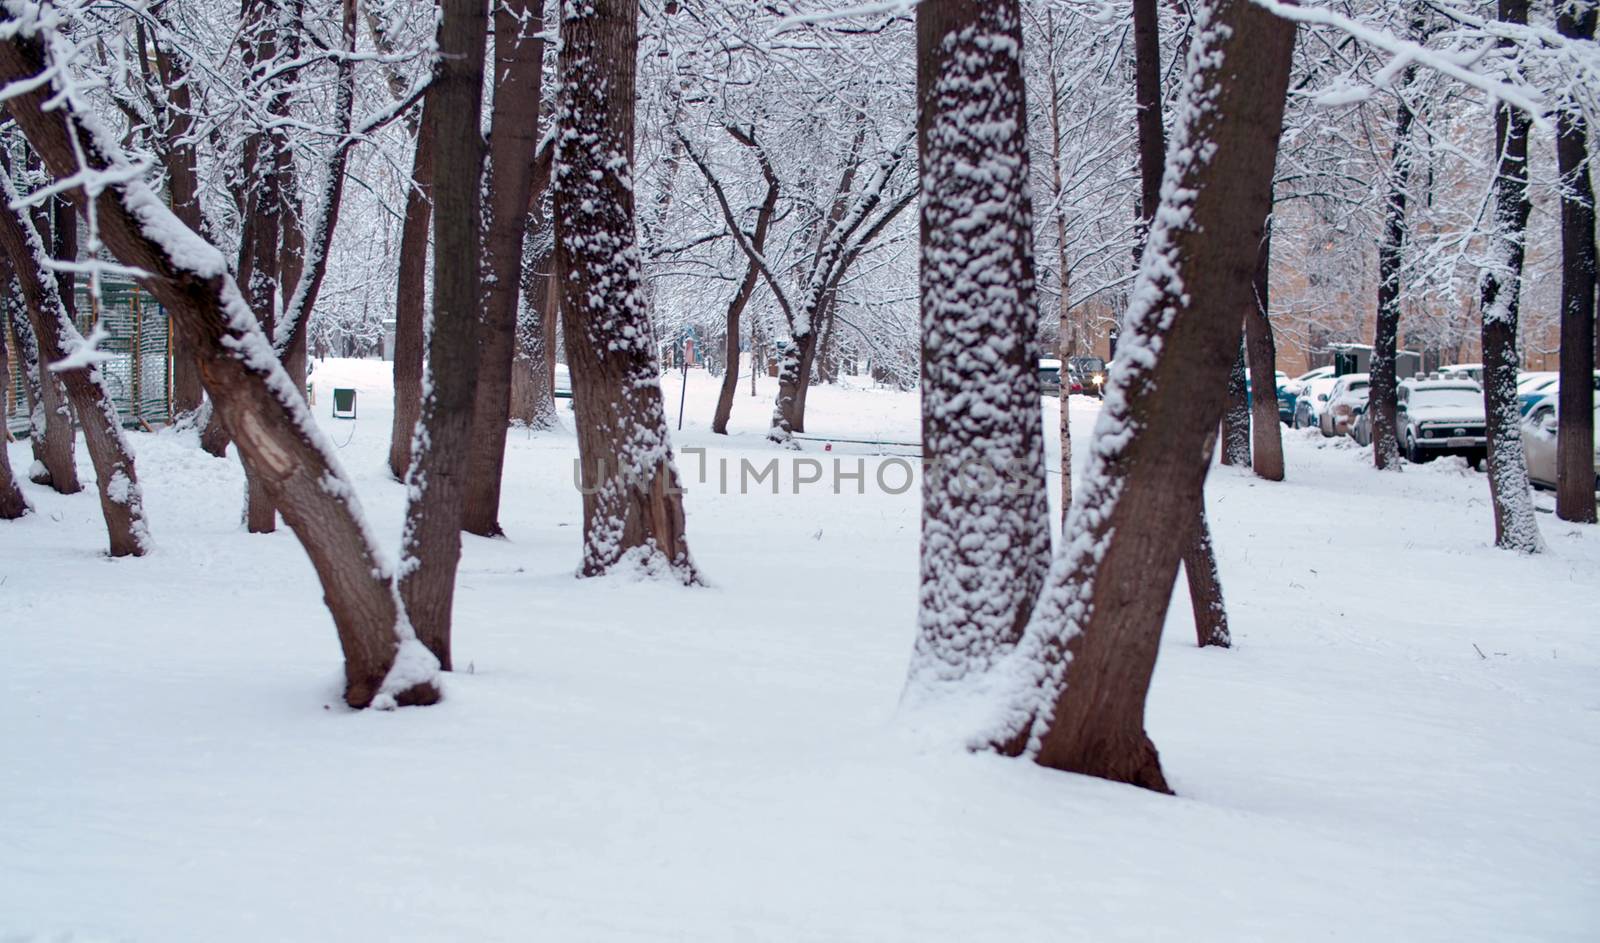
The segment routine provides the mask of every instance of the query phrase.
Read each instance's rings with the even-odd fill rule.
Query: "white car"
[[[1304,382],[1296,400],[1295,412],[1293,424],[1295,428],[1308,428],[1319,425],[1322,413],[1326,410],[1330,395],[1339,378],[1328,375],[1313,378]]]
[[[1397,390],[1397,425],[1402,449],[1408,461],[1420,464],[1442,455],[1463,455],[1475,464],[1485,456],[1487,449],[1486,426],[1483,392],[1480,386],[1473,380],[1411,380],[1402,381]]]
[[[1330,393],[1326,407],[1319,413],[1319,427],[1324,437],[1348,435],[1357,413],[1365,408],[1369,393],[1370,377],[1368,373],[1353,373],[1338,377]]]
[[[1528,472],[1531,481],[1536,487],[1555,489],[1557,485],[1558,398],[1554,395],[1548,395],[1536,403],[1521,423],[1521,433]],[[1596,491],[1600,491],[1600,436],[1597,436],[1594,463]],[[1595,426],[1600,431],[1600,403],[1596,403]]]

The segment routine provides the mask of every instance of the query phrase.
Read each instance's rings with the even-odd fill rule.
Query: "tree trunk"
[[[198,233],[203,231],[203,215],[198,193],[199,187],[196,150],[189,136],[193,128],[192,97],[186,76],[164,44],[156,46],[156,63],[171,105],[163,155],[168,176],[170,204],[175,215],[191,230]],[[172,407],[174,424],[193,425],[202,404],[204,391],[197,361],[186,340],[175,334],[173,339],[172,384]]]
[[[86,170],[111,183],[93,197],[102,241],[120,261],[149,273],[138,280],[166,309],[200,355],[208,389],[247,466],[266,481],[270,496],[303,544],[317,572],[345,654],[346,702],[353,706],[433,703],[439,696],[434,683],[435,659],[417,642],[395,594],[391,567],[369,538],[353,488],[296,394],[228,274],[221,254],[183,226],[144,183],[127,175],[128,158],[76,116],[76,98],[69,96],[45,108],[54,91],[37,77],[47,69],[46,41],[52,38],[49,25],[32,35],[9,34],[0,44],[0,82],[28,82],[31,89],[8,100],[8,109],[57,179],[73,178]]]
[[[1064,547],[1020,647],[1013,698],[999,725],[986,733],[995,749],[1032,756],[1039,764],[1169,791],[1154,747],[1144,729],[1144,707],[1182,545],[1171,539],[1172,522],[1193,519],[1207,470],[1199,459],[1224,409],[1225,376],[1239,346],[1243,312],[1254,302],[1252,281],[1270,203],[1275,160],[1292,54],[1294,26],[1247,0],[1211,0],[1194,4],[1195,26],[1161,210],[1155,217],[1121,343],[1123,349],[1084,482],[1084,514],[1073,515]]]
[[[1519,301],[1525,255],[1526,226],[1531,208],[1527,192],[1527,155],[1530,120],[1526,114],[1502,102],[1495,105],[1497,166],[1493,186],[1492,228],[1488,236],[1490,261],[1485,267],[1481,284],[1482,341],[1490,491],[1494,511],[1496,546],[1525,553],[1542,552],[1543,546],[1535,515],[1520,434],[1520,416],[1515,394],[1519,363],[1517,348]],[[1504,23],[1527,24],[1529,0],[1498,0],[1498,17]]]
[[[557,148],[553,192],[561,311],[576,412],[584,515],[584,543],[580,574],[597,576],[629,561],[654,573],[666,569],[683,582],[698,582],[685,537],[681,490],[666,426],[654,332],[641,283],[632,182],[638,0],[563,1],[561,29]]]
[[[1398,440],[1396,359],[1400,310],[1401,278],[1406,237],[1406,207],[1412,159],[1409,141],[1414,115],[1407,98],[1416,75],[1416,66],[1412,63],[1404,69],[1397,87],[1399,92],[1391,162],[1386,197],[1384,230],[1378,249],[1378,293],[1374,343],[1371,361],[1368,409],[1371,417],[1373,455],[1376,468],[1400,470],[1400,444]],[[1413,32],[1420,32],[1419,25],[1414,23]]]
[[[484,0],[444,0],[438,35],[440,58],[427,107],[437,113],[435,148],[433,326],[428,342],[427,383],[408,477],[408,507],[402,539],[399,591],[418,636],[446,671],[451,670],[451,616],[461,537],[479,367],[479,308],[484,294],[479,264],[483,246],[481,191],[486,150],[479,126],[487,23]],[[525,193],[518,205],[518,215],[527,205]]]
[[[12,397],[12,389],[7,347],[7,338],[10,332],[9,318],[0,316],[0,520],[12,520],[20,518],[31,510],[14,477],[9,460],[9,454],[4,444],[11,440],[7,423]]]
[[[1276,384],[1276,356],[1272,325],[1269,316],[1269,281],[1271,244],[1271,225],[1269,221],[1260,247],[1254,281],[1254,304],[1247,308],[1245,323],[1246,346],[1251,374],[1255,379],[1252,386],[1250,435],[1252,450],[1252,468],[1259,477],[1273,481],[1283,481],[1285,468]]]
[[[738,384],[740,357],[740,318],[755,290],[761,272],[758,265],[753,259],[748,262],[745,276],[729,304],[725,322],[726,326],[725,367],[712,424],[712,432],[726,435]],[[755,226],[750,238],[751,246],[758,255],[764,253],[766,239],[779,194],[778,180],[765,154],[755,145],[753,137],[749,146],[757,151],[767,185],[763,201],[758,210]],[[730,225],[736,225],[736,221],[730,221]]]
[[[29,400],[31,445],[35,462],[28,475],[33,483],[47,486],[62,494],[77,494],[82,488],[77,476],[75,461],[75,431],[67,393],[60,375],[48,369],[48,363],[43,360],[39,343],[24,306],[15,303],[7,305],[17,349],[18,366],[23,372]],[[8,259],[5,268],[12,279],[16,278]],[[13,281],[13,290],[20,293],[20,287]]]
[[[1234,362],[1227,376],[1227,393],[1226,406],[1222,422],[1223,449],[1221,459],[1221,464],[1242,467],[1249,465],[1251,461],[1250,399],[1247,387],[1245,353],[1242,345],[1235,355]]]
[[[108,532],[110,556],[142,556],[151,548],[133,456],[122,432],[116,406],[98,367],[59,372],[73,407],[82,423],[87,449],[96,471],[101,506]],[[82,342],[56,280],[43,266],[49,256],[42,238],[26,215],[8,207],[20,205],[20,197],[6,177],[0,176],[0,186],[8,206],[0,211],[0,251],[5,251],[20,285],[43,360],[47,363],[61,362]],[[57,233],[68,227],[75,229],[76,219],[69,206],[66,214],[57,213]],[[57,238],[58,247],[76,240]]]
[[[481,359],[477,375],[473,426],[468,463],[463,529],[483,537],[503,534],[498,518],[509,416],[511,376],[516,349],[518,302],[535,151],[537,147],[544,41],[540,35],[542,0],[510,0],[494,6],[495,44],[492,109],[486,206],[489,214],[483,248],[486,279],[480,328]]]
[[[1231,647],[1231,634],[1209,527],[1202,500],[1199,513],[1194,516],[1193,525],[1185,542],[1182,559],[1194,614],[1198,647]]]
[[[518,324],[517,353],[514,361],[511,391],[511,421],[531,430],[552,430],[560,427],[553,389],[553,342],[547,329],[558,317],[552,270],[554,261],[553,227],[547,217],[541,213],[530,217],[525,244],[526,257],[523,264],[521,302]]]
[[[1561,211],[1562,241],[1562,306],[1557,447],[1557,517],[1573,522],[1595,523],[1597,519],[1594,459],[1595,441],[1593,372],[1595,368],[1597,256],[1595,236],[1595,204],[1589,160],[1587,123],[1577,105],[1570,105],[1557,113],[1557,156],[1564,183]],[[1582,8],[1572,3],[1558,3],[1557,28],[1563,36],[1592,41],[1596,33],[1597,7],[1593,2]]]
[[[1019,0],[924,0],[916,9],[921,193],[922,428],[924,448],[919,634],[911,665],[911,682],[956,681],[985,672],[1020,639],[1050,563],[1050,528],[1041,427],[1031,201]],[[973,338],[981,338],[986,357],[972,356]]]
[[[412,185],[408,191],[399,249],[394,350],[394,408],[389,455],[389,471],[398,480],[404,480],[411,463],[412,444],[421,410],[426,300],[427,263],[432,210],[433,152],[439,109],[429,104],[433,96],[431,90],[425,97],[417,132],[412,171]]]

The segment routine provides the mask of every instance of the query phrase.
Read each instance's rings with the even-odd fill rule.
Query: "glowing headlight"
[[[1103,374],[1096,373],[1092,377],[1092,381],[1098,386],[1103,384],[1104,380]]]

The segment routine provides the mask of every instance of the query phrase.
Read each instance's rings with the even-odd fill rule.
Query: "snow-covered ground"
[[[0,526],[0,939],[179,941],[344,939],[561,941],[1600,940],[1600,532],[1539,516],[1551,553],[1524,559],[1494,549],[1485,481],[1454,460],[1379,476],[1348,443],[1288,435],[1289,480],[1277,485],[1218,468],[1207,491],[1237,649],[1198,651],[1182,589],[1173,603],[1148,717],[1176,799],[964,750],[896,713],[915,623],[918,495],[880,491],[873,445],[807,443],[802,457],[867,463],[866,495],[824,477],[792,494],[794,457],[762,441],[774,380],[743,381],[731,439],[707,432],[716,379],[692,371],[681,445],[707,448],[708,484],[685,457],[690,544],[711,588],[575,578],[580,526],[571,434],[511,435],[502,540],[466,539],[455,621],[457,665],[438,707],[355,714],[341,706],[338,644],[311,570],[291,533],[250,537],[239,528],[242,472],[174,435],[134,435],[156,554],[110,562],[93,492],[65,498],[25,484],[38,514]],[[380,534],[397,547],[403,490],[383,473],[391,407],[386,363],[332,360],[316,367],[317,409]],[[918,438],[916,394],[860,388],[811,393],[811,435],[912,442]],[[741,460],[759,467],[778,457],[783,494],[736,492]],[[359,389],[358,421],[327,418],[334,385]],[[1072,413],[1080,448],[1092,428],[1096,403],[1085,399]],[[681,385],[676,373],[663,382],[674,422]],[[27,446],[10,445],[13,468],[26,470]],[[722,460],[730,460],[730,492],[715,486]]]

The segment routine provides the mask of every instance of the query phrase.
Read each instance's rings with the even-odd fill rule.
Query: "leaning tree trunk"
[[[112,557],[144,555],[151,548],[132,451],[124,438],[116,406],[98,365],[59,372],[74,409],[83,426],[86,446],[97,474],[98,491],[109,538],[109,552]],[[12,209],[22,201],[7,177],[0,176],[0,186],[9,208],[0,209],[0,251],[4,251],[14,269],[43,358],[50,363],[60,362],[85,343],[74,325],[56,279],[44,268],[49,255],[42,239],[26,215]]]
[[[1596,523],[1594,454],[1595,444],[1593,371],[1595,367],[1597,255],[1595,235],[1595,201],[1589,164],[1588,129],[1584,116],[1575,104],[1558,112],[1557,159],[1564,182],[1562,206],[1562,307],[1557,448],[1557,517],[1571,522]],[[1572,3],[1558,3],[1557,28],[1562,35],[1592,42],[1596,33],[1597,6],[1592,2],[1582,7]]]
[[[1368,410],[1371,417],[1373,455],[1376,468],[1399,470],[1400,445],[1398,440],[1396,363],[1403,255],[1406,241],[1406,207],[1412,158],[1409,141],[1414,115],[1407,99],[1418,67],[1411,63],[1402,72],[1386,198],[1384,231],[1378,249],[1378,297],[1373,352],[1371,361]]]
[[[523,249],[537,144],[544,46],[538,15],[544,0],[510,0],[495,5],[494,95],[492,108],[486,205],[488,216],[483,248],[485,278],[472,438],[469,448],[463,528],[474,535],[495,536],[503,533],[498,520],[509,417],[511,379],[516,349],[517,319]]]
[[[429,342],[426,390],[407,481],[409,498],[402,540],[399,590],[418,636],[448,672],[451,668],[451,615],[461,539],[479,362],[478,333],[482,285],[479,264],[482,254],[481,183],[486,149],[479,127],[487,21],[483,0],[445,0],[438,33],[439,61],[428,107],[437,111],[435,151],[433,321]]]
[[[1235,352],[1234,361],[1226,378],[1227,397],[1222,423],[1222,464],[1241,467],[1248,466],[1251,461],[1250,399],[1247,384],[1244,346]],[[1252,297],[1251,304],[1256,304]]]
[[[1251,374],[1255,378],[1251,400],[1251,424],[1252,468],[1259,477],[1273,481],[1283,481],[1285,468],[1276,383],[1276,356],[1272,325],[1269,316],[1271,225],[1269,220],[1260,247],[1254,281],[1254,304],[1247,308],[1245,319],[1246,347]]]
[[[389,455],[389,470],[397,480],[404,480],[411,463],[412,442],[421,412],[428,247],[432,208],[434,129],[439,109],[428,104],[433,96],[431,89],[425,97],[416,137],[412,173],[412,184],[408,189],[399,249],[395,314],[393,419]]]
[[[60,375],[48,369],[48,363],[42,360],[39,343],[24,306],[13,302],[6,304],[16,345],[18,367],[23,372],[30,412],[30,435],[34,464],[29,473],[30,480],[37,484],[48,486],[62,494],[74,494],[83,489],[77,477],[75,458],[75,434],[68,396]],[[20,287],[12,280],[13,298],[20,297]],[[15,279],[8,260],[5,269]]]
[[[1226,374],[1240,342],[1243,311],[1254,302],[1252,278],[1270,205],[1274,167],[1292,54],[1294,26],[1247,0],[1212,0],[1194,4],[1195,26],[1160,211],[1155,216],[1112,380],[1084,481],[1064,545],[1018,653],[1011,697],[997,725],[982,736],[995,750],[1032,756],[1039,764],[1168,791],[1158,756],[1144,728],[1144,707],[1181,550],[1171,536],[1172,521],[1188,521],[1201,497],[1205,468],[1198,459],[1222,414]]]
[[[667,431],[654,333],[642,286],[632,182],[638,0],[562,0],[557,144],[553,188],[560,303],[576,413],[584,519],[581,575],[599,575],[630,561],[654,570],[663,567],[685,583],[698,581],[685,536],[681,490]]]
[[[160,198],[140,179],[116,144],[78,116],[84,105],[72,89],[60,94],[44,76],[64,65],[47,61],[46,50],[52,27],[46,24],[30,35],[8,29],[0,43],[0,83],[27,83],[5,104],[57,180],[78,179],[85,173],[107,184],[91,196],[78,189],[73,198],[93,201],[102,242],[121,262],[145,272],[138,280],[166,309],[198,353],[211,395],[247,466],[267,483],[269,494],[305,548],[317,572],[345,654],[346,702],[353,706],[433,703],[438,697],[435,659],[417,642],[395,592],[390,564],[370,539],[354,489],[290,382],[230,276],[223,256],[174,217]]]
[[[1482,336],[1489,475],[1497,546],[1525,553],[1541,552],[1544,543],[1538,529],[1522,445],[1516,390],[1519,361],[1517,346],[1519,300],[1525,256],[1526,226],[1531,207],[1527,193],[1529,116],[1502,101],[1495,106],[1497,167],[1493,184],[1493,207],[1488,237],[1490,260],[1484,270],[1481,286]],[[1503,22],[1526,25],[1530,0],[1498,0],[1498,18]]]
[[[748,262],[745,275],[729,303],[725,320],[726,337],[725,352],[725,367],[712,424],[712,433],[727,434],[738,383],[740,359],[740,320],[743,312],[754,293],[760,274],[760,267],[753,258]],[[756,223],[750,238],[751,246],[757,255],[764,253],[766,239],[779,194],[778,181],[766,156],[757,149],[767,185],[763,201],[758,210]]]
[[[1050,526],[1040,416],[1035,280],[1019,0],[923,0],[916,10],[921,193],[922,432],[924,446],[919,633],[910,668],[911,682],[959,681],[985,672],[1020,639],[1050,563]],[[971,355],[975,337],[985,356]]]

